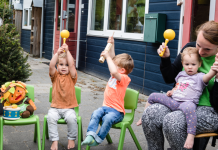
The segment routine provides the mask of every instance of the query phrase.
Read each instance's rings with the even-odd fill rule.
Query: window
[[[88,27],[87,34],[90,35],[107,37],[112,35],[112,32],[115,31],[114,37],[124,39],[136,40],[143,41],[144,16],[147,12],[148,14],[148,8],[149,0],[90,0],[89,7]]]
[[[31,29],[31,24],[32,12],[32,8],[24,8],[23,15],[23,29]]]
[[[31,30],[32,15],[32,10],[31,6],[32,0],[23,0],[23,16],[22,25],[22,29],[26,29]]]
[[[20,0],[12,0],[12,5],[14,5],[16,3],[20,3]]]

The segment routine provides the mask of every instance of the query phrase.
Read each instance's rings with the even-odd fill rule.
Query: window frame
[[[126,12],[127,4],[128,0],[123,0],[122,11],[122,23],[121,30],[108,30],[107,28],[108,24],[109,10],[109,4],[110,0],[105,0],[104,21],[103,31],[101,31],[91,30],[91,24],[92,6],[93,0],[91,0],[89,1],[88,14],[87,32],[88,37],[89,36],[91,36],[106,37],[111,36],[113,32],[115,32],[114,37],[114,38],[121,39],[131,40],[138,41],[143,41],[144,35],[144,30],[143,28],[143,33],[129,33],[125,32],[126,16]],[[146,0],[145,5],[145,14],[148,14],[149,4],[149,0]]]
[[[26,7],[24,8],[23,9],[23,14],[22,25],[22,29],[26,29],[31,30],[31,24],[29,24],[31,21],[32,17],[30,18],[29,14],[30,16],[30,11],[32,16],[32,7]],[[24,26],[24,18],[25,10],[28,10],[27,19],[27,26]]]
[[[20,3],[20,0],[12,0],[12,5],[14,5],[16,3]]]

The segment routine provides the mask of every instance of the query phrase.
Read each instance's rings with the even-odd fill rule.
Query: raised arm
[[[211,79],[217,74],[218,70],[218,53],[217,53],[215,58],[215,62],[214,63],[212,67],[211,65],[211,68],[209,72],[210,73],[208,73],[203,76],[203,80],[206,84],[207,81],[208,83],[210,79]]]
[[[104,56],[106,58],[109,70],[112,76],[118,80],[119,82],[121,79],[121,75],[118,71],[117,67],[114,63],[112,59],[107,51],[103,51],[101,54],[101,56]],[[125,69],[124,70],[125,72]]]
[[[63,54],[63,48],[60,47],[57,52],[53,57],[50,62],[49,69],[49,75],[52,76],[54,75],[56,70],[55,66],[57,62],[58,58],[58,57],[62,52]]]
[[[66,50],[67,56],[67,60],[69,68],[70,73],[72,78],[75,78],[76,74],[76,70],[75,66],[74,59],[71,54],[68,48],[68,45],[67,44],[63,44],[62,47],[62,48]]]
[[[112,46],[109,52],[110,57],[113,59],[114,56],[115,58],[115,47],[114,40],[113,36],[110,36],[107,42],[107,43],[111,43],[112,45]]]
[[[211,68],[209,72],[210,73],[205,74],[203,77],[203,82],[206,83],[210,81],[216,74],[216,71],[213,71]]]

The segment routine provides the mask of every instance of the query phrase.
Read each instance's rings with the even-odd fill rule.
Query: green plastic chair
[[[133,122],[134,118],[135,110],[137,107],[137,105],[139,93],[138,91],[128,88],[127,88],[124,99],[124,108],[131,111],[130,113],[126,113],[122,122],[120,122],[116,124],[112,125],[112,128],[119,129],[121,129],[120,138],[118,148],[118,150],[122,150],[123,148],[124,141],[126,130],[127,127],[129,131],[138,149],[138,150],[142,150],[142,149],[132,129],[131,125]],[[109,132],[106,137],[107,140],[110,145],[112,142],[112,140],[109,134]],[[90,146],[88,146],[87,145],[86,150],[90,150]]]
[[[27,118],[21,118],[17,120],[4,120],[3,117],[0,117],[0,136],[1,134],[0,141],[0,150],[3,150],[3,127],[4,125],[15,126],[21,126],[26,125],[35,124],[34,137],[34,141],[35,143],[37,138],[38,144],[38,150],[41,150],[41,141],[40,130],[40,126],[39,117],[36,115],[32,115],[31,117]],[[34,86],[30,85],[26,85],[27,91],[28,91],[27,95],[34,103]]]
[[[81,150],[81,141],[83,141],[83,137],[82,124],[82,119],[80,115],[79,117],[79,107],[80,106],[74,108],[74,109],[76,113],[77,118],[78,130],[78,150]],[[42,143],[42,150],[44,150],[45,146],[45,136],[48,140],[49,138],[48,132],[47,115],[45,115],[44,118],[43,132]],[[79,105],[81,102],[81,88],[76,86],[75,85],[75,89],[77,102]],[[50,102],[52,102],[52,87],[50,87],[49,103]],[[59,119],[58,122],[58,124],[67,124],[64,119]]]

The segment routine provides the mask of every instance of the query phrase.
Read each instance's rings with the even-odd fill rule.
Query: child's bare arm
[[[53,57],[50,62],[49,69],[49,75],[52,76],[53,76],[56,70],[55,66],[57,62],[58,58],[58,57],[62,52],[63,54],[63,49],[60,47],[57,52]]]
[[[63,47],[64,50],[65,48],[67,55],[67,60],[69,68],[70,73],[72,78],[75,78],[76,74],[75,64],[74,63],[74,59],[71,54],[70,52],[67,44],[63,44],[62,48]]]
[[[212,67],[211,65],[211,68],[209,72],[210,73],[208,73],[203,76],[203,80],[205,83],[210,81],[209,80],[213,78],[217,73],[218,69],[218,53],[217,53],[215,58],[215,62],[214,63]]]
[[[121,74],[118,72],[117,67],[114,63],[112,59],[107,51],[103,51],[101,54],[101,56],[104,56],[106,58],[109,70],[112,76],[118,80],[119,82],[121,79]]]
[[[213,71],[211,68],[209,72],[210,73],[205,74],[203,77],[203,82],[206,83],[210,81],[216,74],[216,71]]]

